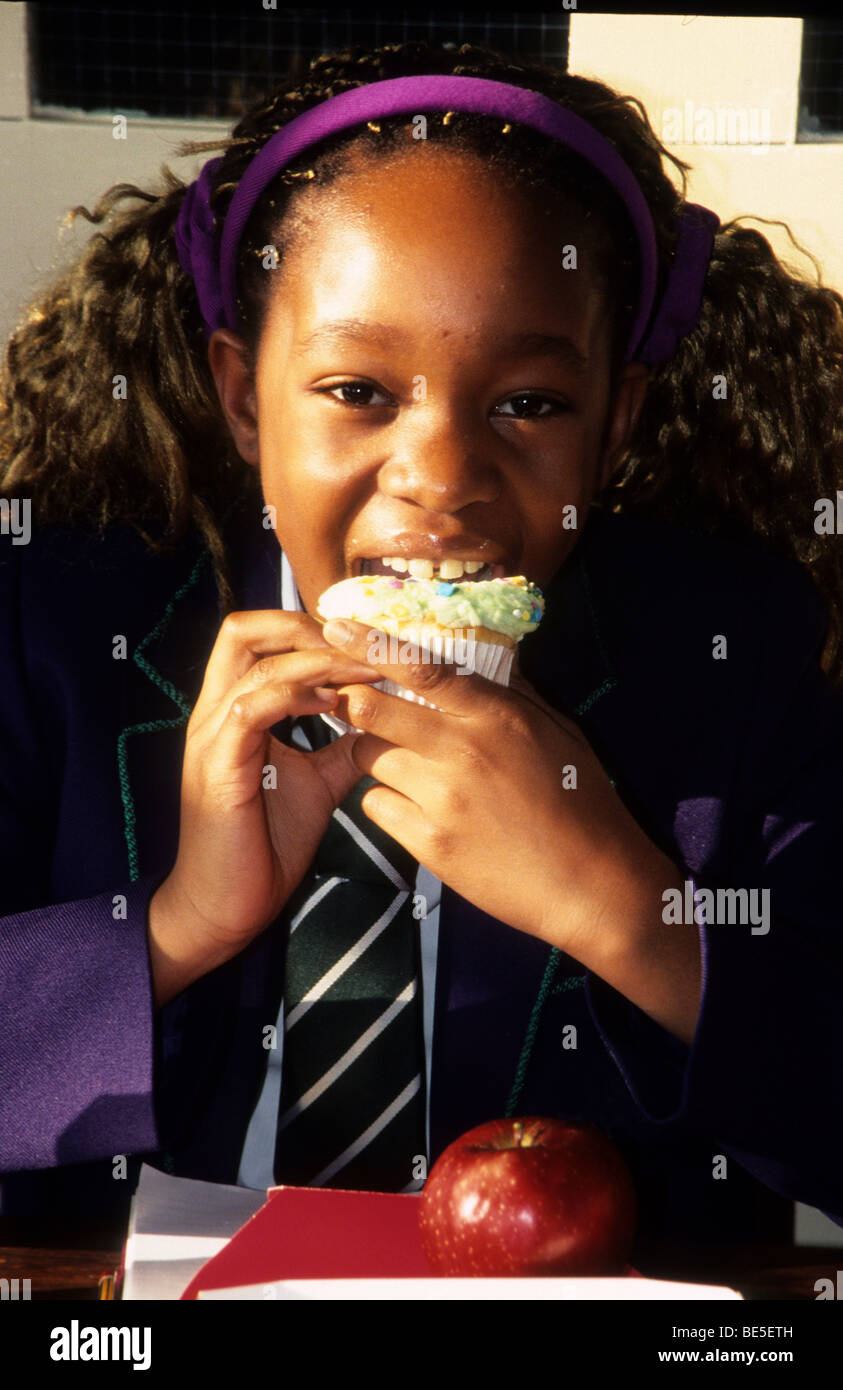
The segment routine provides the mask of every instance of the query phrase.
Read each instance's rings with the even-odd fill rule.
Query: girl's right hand
[[[330,710],[337,700],[336,692],[326,687],[378,681],[380,672],[340,652],[324,640],[318,623],[305,613],[280,610],[259,610],[229,614],[223,623],[207,665],[203,685],[188,723],[182,775],[179,848],[175,866],[151,899],[149,914],[150,953],[156,1001],[161,1006],[201,975],[230,959],[272,922],[304,876],[334,812],[362,775],[350,756],[357,734],[346,734],[312,753],[283,745],[268,732],[279,720]],[[264,768],[274,765],[278,788],[264,790]]]

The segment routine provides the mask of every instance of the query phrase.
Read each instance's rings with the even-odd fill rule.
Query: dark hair
[[[76,263],[56,280],[10,338],[0,382],[0,490],[5,496],[31,494],[35,523],[131,523],[156,551],[180,545],[192,521],[210,548],[224,611],[233,604],[220,521],[235,499],[260,494],[257,472],[236,457],[210,372],[195,289],[177,260],[173,231],[186,186],[165,167],[163,189],[152,193],[124,183],[109,190],[92,210],[72,210],[107,229],[93,236]],[[654,371],[628,450],[599,502],[614,511],[643,513],[691,528],[753,540],[805,567],[825,601],[830,623],[822,664],[843,684],[843,564],[836,539],[814,533],[814,502],[843,486],[843,297],[781,263],[762,233],[735,220],[719,227],[707,277],[700,321],[670,362]],[[414,42],[321,55],[296,90],[280,88],[252,106],[227,139],[183,144],[180,155],[223,150],[211,200],[219,231],[239,177],[268,138],[296,115],[342,91],[381,79],[432,72],[485,76],[542,92],[587,120],[615,145],[633,171],[651,207],[658,247],[660,289],[670,269],[689,168],[658,141],[638,100],[595,82],[465,44],[455,50]],[[573,200],[593,222],[596,265],[615,310],[611,374],[620,367],[636,288],[637,255],[620,201],[593,170],[556,142],[518,125],[502,137],[500,121],[464,113],[428,114],[427,139],[493,163],[517,186],[540,188],[551,206]],[[395,117],[334,136],[281,172],[255,209],[240,246],[238,288],[252,365],[271,282],[259,259],[264,244],[283,250],[295,231],[303,188],[327,186],[347,168],[351,149],[377,159],[407,145],[409,117]],[[120,371],[130,376],[128,399],[114,403],[111,380]],[[681,181],[681,193],[662,168],[667,158]],[[727,396],[713,387],[723,377]]]

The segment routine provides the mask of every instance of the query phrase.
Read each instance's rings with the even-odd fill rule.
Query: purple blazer
[[[590,1119],[619,1145],[633,1170],[640,1201],[640,1239],[789,1240],[793,1198],[815,1205],[843,1225],[843,1069],[840,1064],[843,933],[835,864],[843,839],[843,700],[817,664],[826,626],[821,604],[802,571],[749,545],[700,537],[663,524],[593,511],[573,553],[547,590],[547,617],[521,647],[520,668],[547,701],[578,719],[638,821],[697,887],[770,888],[771,927],[764,935],[743,924],[700,926],[705,976],[700,1020],[690,1049],[571,957],[563,955],[537,1027],[517,1112]],[[142,1158],[181,1175],[232,1183],[266,1063],[261,1029],[276,1017],[283,975],[284,915],[236,958],[202,978],[159,1013],[153,1007],[146,935],[148,900],[175,862],[184,731],[221,620],[207,554],[195,535],[175,554],[155,558],[130,527],[96,534],[51,526],[36,531],[27,547],[0,540],[0,1211],[27,1219],[122,1220]],[[488,917],[444,885],[440,917],[431,1090],[431,1158],[462,1131],[505,1110],[550,952],[545,944]],[[243,506],[227,527],[238,608],[277,607],[280,550],[257,509]],[[563,1028],[576,1024],[578,1048],[563,1048]],[[114,1178],[113,1158],[128,1158],[128,1179]],[[717,635],[727,637],[727,660],[711,656]],[[727,1158],[727,1178],[714,1178],[717,1154]],[[126,637],[126,660],[113,657],[118,636]]]

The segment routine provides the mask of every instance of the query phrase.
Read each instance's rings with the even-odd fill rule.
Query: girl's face
[[[505,575],[521,574],[545,588],[576,542],[579,532],[562,525],[572,504],[581,530],[589,503],[616,466],[646,390],[647,370],[638,363],[624,369],[613,399],[609,393],[610,324],[578,220],[549,215],[539,200],[515,191],[477,162],[421,143],[384,164],[358,160],[353,173],[302,198],[303,217],[278,269],[264,271],[273,281],[253,382],[248,379],[237,336],[221,329],[211,338],[210,363],[237,448],[246,461],[260,467],[264,500],[276,509],[278,535],[310,615],[327,586],[361,571],[362,560],[483,560]],[[564,266],[572,245],[576,247],[576,269]]]

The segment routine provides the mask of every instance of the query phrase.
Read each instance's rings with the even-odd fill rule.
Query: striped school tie
[[[419,1159],[425,1157],[425,1070],[419,952],[419,925],[412,912],[417,861],[366,816],[359,803],[375,779],[363,775],[333,816],[308,875],[292,900],[285,968],[282,1076],[274,1169],[276,1183],[395,1192],[418,1187]],[[331,740],[326,725],[315,715],[297,720],[313,749]]]

